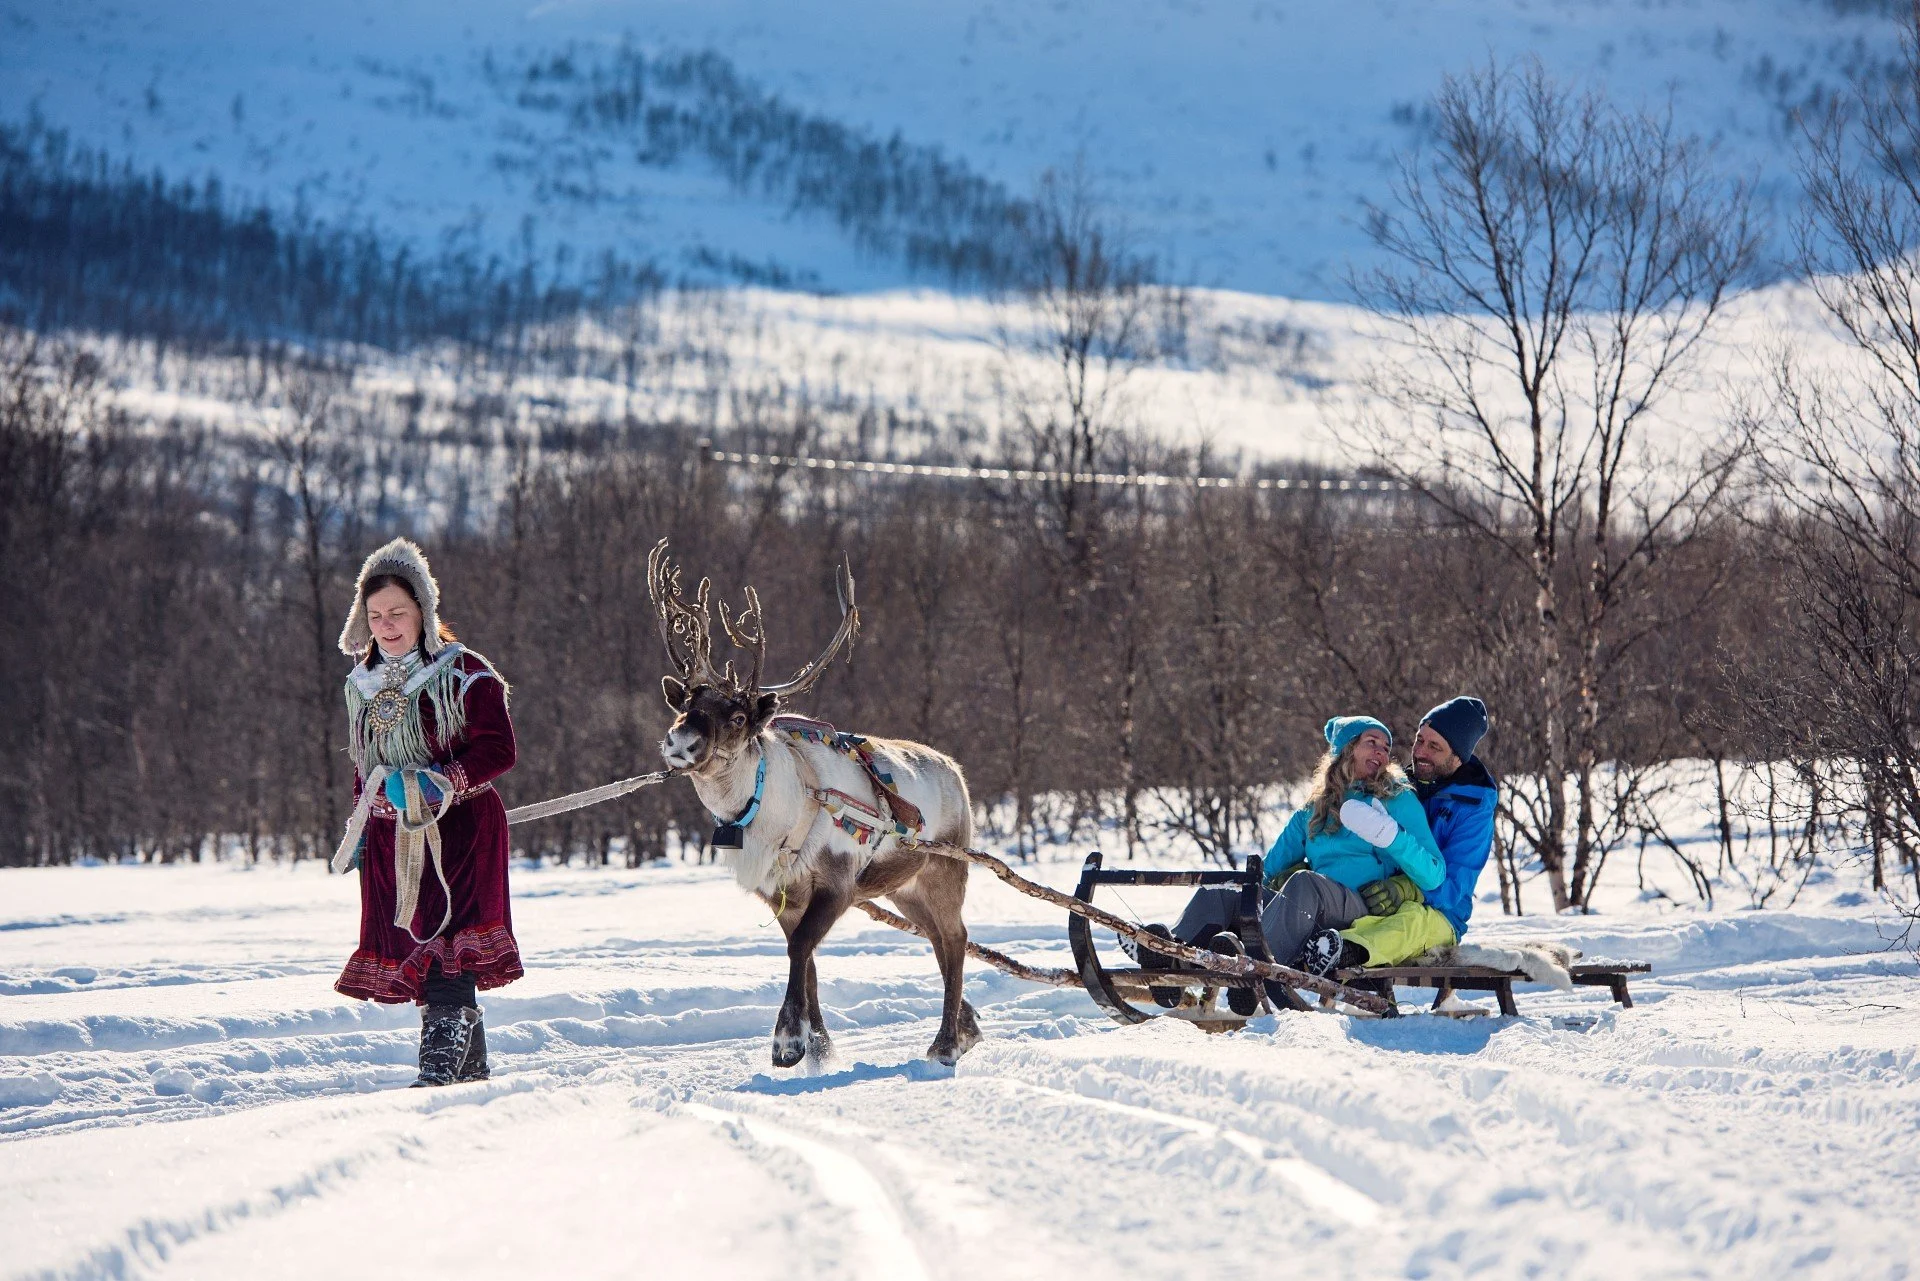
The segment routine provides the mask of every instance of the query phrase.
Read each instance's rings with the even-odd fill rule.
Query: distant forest
[[[652,257],[605,254],[584,263],[565,253],[506,252],[465,245],[423,251],[365,226],[341,224],[236,198],[216,180],[171,177],[75,144],[62,132],[34,119],[0,127],[0,319],[35,331],[88,330],[150,338],[188,353],[263,341],[361,345],[399,353],[438,343],[509,367],[528,357],[537,333],[579,316],[635,305],[695,274],[781,288],[807,282],[803,269],[708,249],[676,267]],[[699,165],[719,172],[744,195],[829,221],[862,249],[946,285],[1015,286],[1028,275],[1041,211],[936,148],[878,137],[790,106],[739,75],[728,60],[712,52],[651,57],[625,46],[615,50],[565,49],[510,66],[488,57],[485,72],[494,89],[524,109],[561,115],[573,134],[616,139],[645,166]]]
[[[620,139],[646,165],[669,167],[692,159],[716,169],[738,190],[778,202],[793,212],[825,216],[868,252],[901,261],[914,271],[954,286],[1008,284],[1024,275],[1039,214],[1033,202],[1013,195],[937,147],[911,144],[897,134],[883,138],[790,105],[740,74],[728,59],[712,51],[649,56],[625,44],[612,51],[575,46],[509,66],[487,57],[487,78],[521,107],[562,116],[574,132]]]
[[[440,342],[501,357],[515,354],[532,329],[594,310],[637,301],[665,281],[655,265],[608,258],[567,279],[551,265],[461,249],[426,257],[366,229],[346,228],[233,200],[216,180],[175,181],[71,144],[63,133],[33,123],[0,127],[0,317],[36,331],[91,330],[148,338],[191,354],[262,341],[363,345],[398,352]]]

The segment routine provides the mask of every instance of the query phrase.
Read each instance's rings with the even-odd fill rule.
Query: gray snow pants
[[[1310,935],[1326,928],[1345,929],[1367,912],[1363,900],[1353,890],[1316,873],[1304,870],[1291,875],[1278,893],[1262,892],[1261,928],[1274,961],[1286,965],[1294,964]],[[1231,926],[1241,891],[1235,886],[1208,886],[1196,891],[1172,932],[1181,941],[1204,947],[1214,934]]]

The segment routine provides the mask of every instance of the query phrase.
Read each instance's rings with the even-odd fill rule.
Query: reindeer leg
[[[851,902],[851,884],[816,883],[792,928],[787,931],[790,967],[788,987],[775,1026],[772,1047],[772,1062],[779,1067],[793,1067],[807,1054],[809,1039],[809,977],[814,951]]]
[[[981,1033],[972,1008],[963,998],[963,971],[967,934],[961,910],[966,888],[967,865],[934,857],[922,868],[918,876],[890,896],[903,915],[924,931],[933,946],[943,981],[943,1008],[940,1028],[925,1057],[950,1066],[980,1039]]]
[[[809,1038],[808,1057],[817,1063],[829,1057],[832,1052],[832,1041],[826,1029],[818,993],[817,967],[813,958],[809,957],[806,969],[806,995]]]

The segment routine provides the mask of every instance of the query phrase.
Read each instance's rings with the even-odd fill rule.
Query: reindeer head
[[[664,700],[677,715],[661,745],[664,759],[672,768],[698,772],[713,760],[733,760],[786,701],[810,689],[857,632],[859,619],[850,569],[843,562],[835,585],[842,614],[839,627],[824,651],[788,681],[770,686],[761,686],[766,640],[760,603],[753,587],[746,587],[747,609],[733,617],[724,601],[717,605],[722,628],[732,646],[752,656],[750,670],[742,676],[731,659],[717,668],[712,659],[710,580],[701,579],[692,605],[683,600],[678,569],[669,558],[666,538],[653,547],[648,560],[648,590],[657,612],[663,645],[680,674],[662,678]]]

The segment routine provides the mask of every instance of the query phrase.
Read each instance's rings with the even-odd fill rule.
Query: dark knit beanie
[[[1422,719],[1422,724],[1429,726],[1444,739],[1462,761],[1471,758],[1488,727],[1487,707],[1480,699],[1469,696],[1458,696],[1431,709]]]

